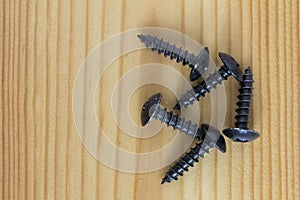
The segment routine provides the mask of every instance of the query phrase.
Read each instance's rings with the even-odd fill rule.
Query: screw
[[[201,134],[197,124],[192,124],[192,122],[191,121],[187,121],[183,118],[182,118],[177,115],[173,114],[173,112],[172,111],[168,112],[166,108],[161,108],[160,104],[162,97],[161,93],[157,93],[149,98],[147,102],[144,103],[141,113],[141,118],[142,126],[144,126],[148,124],[153,118],[159,120],[163,123],[167,124],[167,126],[171,126],[174,130],[176,129],[191,136],[199,138]]]
[[[254,140],[260,136],[259,133],[254,130],[249,130],[247,126],[248,126],[248,119],[250,108],[252,92],[253,89],[252,84],[254,81],[252,77],[252,73],[250,67],[248,67],[245,71],[244,75],[243,76],[243,81],[239,90],[240,95],[239,93],[238,97],[239,101],[237,102],[238,108],[236,109],[237,115],[235,116],[236,120],[235,124],[236,128],[228,128],[223,130],[224,135],[225,135],[231,139],[235,142],[249,142]]]
[[[176,47],[175,45],[171,45],[167,42],[163,41],[163,39],[159,39],[155,36],[147,35],[138,35],[138,37],[141,41],[143,43],[147,45],[145,46],[152,49],[152,51],[156,51],[160,54],[163,52],[165,57],[169,56],[172,61],[175,57],[175,59],[177,63],[182,62],[183,65],[189,65],[190,68],[192,68],[190,75],[190,80],[193,81],[197,79],[206,71],[207,71],[209,64],[209,51],[207,47],[206,47],[200,52],[198,56],[196,56],[192,53],[188,53],[188,51],[183,51],[180,46],[180,48]]]
[[[188,171],[188,168],[194,166],[194,162],[198,162],[200,157],[203,158],[208,155],[209,151],[214,147],[215,147],[224,154],[226,151],[226,145],[224,137],[221,135],[219,130],[214,127],[207,124],[202,124],[200,130],[201,136],[200,134],[201,139],[202,140],[198,143],[188,152],[182,157],[181,157],[179,161],[174,164],[166,174],[161,183],[162,184],[168,183],[174,180],[178,180],[178,176],[183,176],[184,171]]]
[[[209,92],[219,84],[221,84],[223,80],[228,80],[226,79],[230,76],[234,76],[233,77],[240,82],[242,82],[242,72],[237,61],[232,57],[229,55],[225,53],[219,52],[219,56],[222,61],[224,65],[220,67],[220,69],[211,74],[204,80],[200,82],[195,86],[194,85],[193,89],[188,91],[182,95],[181,96],[177,103],[174,107],[174,109],[180,109],[180,105],[186,107],[191,104],[195,101],[199,101],[199,99],[202,95],[204,97],[207,92]]]

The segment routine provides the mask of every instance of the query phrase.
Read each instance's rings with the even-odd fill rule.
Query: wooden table
[[[270,1],[258,0],[241,2],[237,0],[169,1],[100,1],[92,0],[87,2],[78,0],[68,1],[3,0],[0,5],[1,33],[1,76],[0,120],[1,134],[0,191],[3,200],[10,199],[254,199],[300,199],[299,107],[299,39],[299,1]],[[229,53],[238,60],[243,67],[250,65],[254,74],[255,84],[250,127],[261,133],[261,137],[252,143],[245,144],[233,143],[227,139],[227,154],[221,154],[215,150],[176,182],[161,187],[160,181],[169,166],[153,172],[136,174],[118,171],[104,165],[92,157],[81,143],[75,127],[72,112],[72,99],[74,82],[81,64],[91,50],[104,40],[123,31],[150,26],[169,28],[186,34],[201,44],[209,47],[212,58],[219,67],[221,63],[217,56],[217,52],[222,51]],[[170,128],[164,127],[160,133],[148,139],[132,138],[123,133],[114,122],[109,105],[109,99],[114,86],[121,76],[138,65],[153,62],[166,64],[188,76],[189,70],[174,62],[146,50],[126,54],[112,63],[99,82],[103,87],[97,89],[97,114],[99,123],[108,134],[109,139],[120,148],[137,153],[151,151],[160,148],[173,138],[176,133]],[[129,109],[133,120],[139,123],[140,109],[144,100],[155,92],[160,91],[164,94],[165,104],[170,107],[175,101],[173,94],[166,88],[156,85],[148,85],[139,89],[133,94]],[[231,78],[225,83],[227,98],[227,113],[224,127],[234,127],[235,106],[238,84]],[[201,113],[207,117],[202,120],[209,120],[209,111]],[[200,106],[210,102],[204,99]]]

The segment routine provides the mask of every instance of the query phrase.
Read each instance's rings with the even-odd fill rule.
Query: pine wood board
[[[160,1],[156,0],[132,1],[92,1],[69,0],[65,1],[3,0],[0,4],[1,25],[0,40],[2,50],[0,55],[1,65],[0,141],[1,145],[0,183],[1,199],[193,199],[300,199],[300,192],[299,81],[299,39],[299,1],[265,1],[261,0],[245,1],[232,0],[196,1]],[[209,47],[213,59],[220,65],[217,55],[219,51],[228,52],[236,58],[242,66],[251,66],[254,74],[255,84],[250,126],[261,133],[261,137],[252,143],[246,144],[237,144],[227,140],[228,150],[225,155],[214,151],[178,181],[161,187],[160,180],[169,167],[154,172],[138,174],[126,173],[109,168],[93,158],[83,146],[77,134],[72,115],[72,95],[74,82],[81,64],[92,49],[111,36],[130,29],[151,26],[169,28],[186,34],[201,44]],[[130,140],[118,129],[105,106],[100,104],[97,113],[103,127],[111,131],[110,139],[119,147],[137,152],[146,152],[162,146],[173,137],[170,128],[165,127],[159,135],[148,140]],[[176,69],[187,74],[186,70],[170,61],[146,51],[130,53],[127,58],[122,57],[113,63],[100,82],[105,82],[108,86],[98,89],[98,97],[103,101],[111,96],[111,88],[120,77],[138,64],[156,61],[172,65]],[[227,114],[224,127],[234,126],[235,105],[237,90],[232,89],[236,85],[232,79],[225,83],[227,90]],[[147,86],[142,95],[147,96],[159,90],[167,94],[164,98],[173,97],[167,89],[156,86]],[[132,117],[138,121],[139,111],[142,101],[131,101]]]

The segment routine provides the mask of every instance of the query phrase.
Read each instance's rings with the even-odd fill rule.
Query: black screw
[[[148,99],[148,100],[143,106],[141,113],[141,118],[142,126],[144,126],[150,122],[153,118],[159,120],[163,123],[167,124],[167,126],[171,126],[174,130],[176,129],[191,136],[199,138],[201,136],[200,129],[198,129],[198,125],[184,119],[175,114],[174,115],[172,111],[168,112],[165,108],[161,108],[160,104],[162,96],[159,92]]]
[[[248,67],[245,71],[244,75],[243,76],[243,82],[241,82],[241,86],[239,90],[240,95],[239,93],[238,97],[239,101],[237,102],[238,108],[236,109],[237,115],[235,116],[236,120],[235,124],[236,128],[228,128],[223,130],[224,135],[225,135],[231,139],[235,142],[249,142],[254,140],[260,136],[259,133],[254,130],[249,130],[248,127],[248,118],[250,109],[252,92],[253,88],[252,85],[254,81],[252,77],[252,73],[250,67]]]
[[[200,130],[200,132],[201,142],[197,143],[193,148],[182,157],[181,157],[179,161],[174,164],[166,174],[161,183],[162,184],[168,183],[174,180],[178,180],[178,176],[183,176],[184,171],[188,171],[188,168],[194,166],[194,162],[198,162],[200,157],[203,158],[207,155],[212,148],[215,147],[224,154],[226,151],[226,145],[224,137],[221,135],[219,130],[214,127],[207,124],[202,124]]]
[[[193,81],[197,79],[206,71],[207,71],[209,64],[209,51],[207,47],[206,47],[200,52],[198,56],[196,56],[193,54],[188,52],[187,50],[185,51],[180,48],[176,47],[175,45],[171,45],[167,42],[163,41],[163,39],[158,39],[157,37],[149,35],[138,35],[138,37],[146,46],[147,47],[152,49],[152,51],[156,51],[160,54],[163,53],[165,57],[169,56],[171,60],[175,59],[177,63],[182,62],[183,65],[189,65],[190,68],[192,68],[190,75],[190,80]]]
[[[178,102],[174,107],[174,109],[180,109],[181,106],[187,107],[195,101],[199,101],[200,96],[205,96],[206,93],[209,92],[219,84],[221,84],[223,80],[228,80],[226,79],[230,76],[234,76],[233,77],[240,82],[242,82],[242,72],[237,61],[232,57],[229,55],[225,53],[220,52],[219,55],[220,58],[224,64],[224,65],[220,67],[220,69],[215,71],[214,73],[209,75],[206,79],[200,82],[195,86],[194,86],[192,90],[188,91],[182,95],[178,101]]]

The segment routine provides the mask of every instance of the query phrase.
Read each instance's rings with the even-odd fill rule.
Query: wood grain
[[[10,0],[2,0],[0,4],[1,25],[0,38],[1,47],[0,116],[0,141],[1,145],[0,184],[1,199],[205,199],[300,199],[300,193],[299,74],[300,53],[299,10],[300,5],[298,0],[283,0],[271,1],[257,0],[241,2],[237,0],[169,1],[148,0],[138,1],[96,1],[68,0],[64,1]],[[254,74],[255,84],[250,126],[261,133],[261,137],[251,144],[237,144],[227,140],[228,152],[222,155],[214,151],[177,182],[164,186],[159,184],[162,177],[168,168],[149,173],[134,174],[117,171],[102,164],[93,158],[83,146],[76,132],[72,112],[72,95],[74,82],[80,66],[90,51],[107,38],[129,29],[149,26],[166,27],[186,34],[201,44],[209,46],[212,57],[218,65],[221,64],[216,52],[223,51],[230,53],[244,66],[251,66]],[[141,50],[115,60],[99,82],[106,85],[98,89],[97,94],[101,101],[108,102],[114,85],[122,76],[136,65],[155,61],[165,63],[186,74],[187,70],[160,56]],[[100,125],[111,133],[110,140],[121,148],[136,152],[146,152],[164,146],[173,136],[169,128],[165,128],[159,135],[148,140],[134,139],[127,136],[116,126],[106,105],[99,104],[97,111]],[[227,113],[225,127],[234,126],[235,104],[237,91],[231,88],[238,88],[232,79],[225,83],[227,90]],[[135,94],[137,99],[142,99],[159,90],[167,93],[166,97],[173,97],[166,88],[155,86],[147,87],[138,90]],[[131,115],[138,116],[142,101],[131,101]]]

